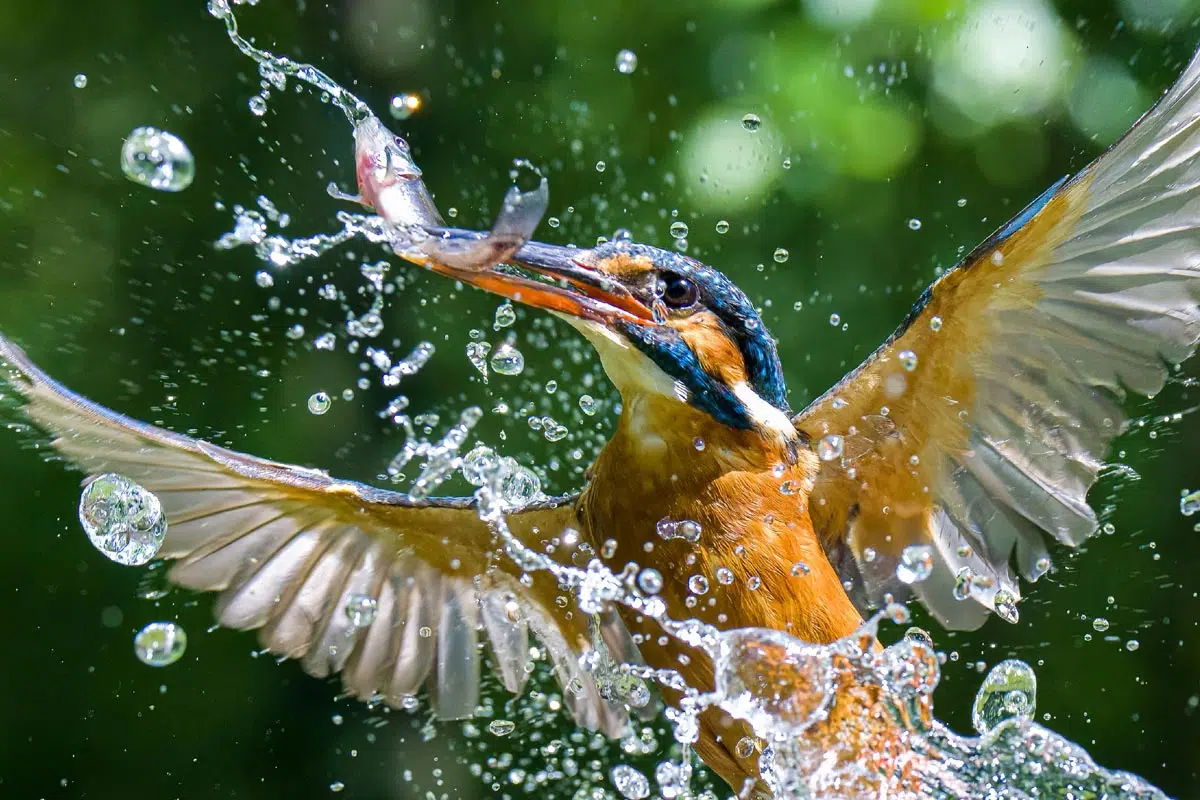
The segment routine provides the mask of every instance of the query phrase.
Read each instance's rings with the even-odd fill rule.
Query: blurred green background
[[[1200,40],[1197,0],[732,0],[676,3],[424,0],[268,0],[240,11],[244,31],[278,52],[313,62],[383,111],[394,93],[418,92],[423,108],[396,129],[408,137],[440,206],[464,226],[485,227],[504,192],[512,158],[528,157],[549,175],[553,202],[540,239],[586,244],[626,227],[641,241],[670,247],[672,221],[688,224],[687,252],[729,273],[761,307],[779,343],[797,409],[866,356],[897,324],[922,287],[1058,177],[1080,169],[1126,128],[1178,74]],[[66,384],[126,413],[270,457],[326,467],[338,475],[373,480],[402,441],[377,416],[394,391],[356,389],[362,355],[314,350],[315,336],[344,330],[344,304],[318,299],[316,288],[332,282],[355,313],[367,309],[357,265],[376,252],[356,246],[274,275],[274,287],[259,287],[251,251],[215,252],[211,243],[232,226],[232,207],[265,196],[291,217],[289,236],[336,229],[327,182],[353,186],[350,131],[339,113],[310,92],[276,91],[262,119],[247,109],[261,79],[198,1],[4,0],[0,11],[0,328]],[[7,640],[0,672],[0,796],[18,798],[325,796],[340,781],[344,797],[483,797],[493,792],[463,766],[500,747],[528,751],[521,742],[464,738],[457,724],[422,736],[425,720],[336,700],[337,684],[308,679],[296,665],[253,656],[254,636],[208,629],[209,599],[176,592],[155,602],[138,597],[146,572],[110,564],[88,544],[77,523],[78,477],[40,460],[13,435],[0,439],[0,503],[6,512],[0,590]],[[964,733],[984,667],[1013,656],[1033,664],[1039,677],[1038,720],[1086,747],[1101,764],[1137,772],[1177,797],[1200,796],[1200,535],[1179,511],[1180,491],[1200,487],[1200,422],[1185,413],[1198,401],[1184,383],[1194,366],[1156,400],[1129,404],[1137,423],[1113,458],[1132,469],[1105,477],[1091,498],[1115,531],[1056,561],[1057,570],[1028,591],[1018,626],[993,619],[978,633],[947,635],[917,614],[948,655],[937,714]],[[405,288],[388,299],[385,337],[398,357],[423,340],[438,347],[430,366],[402,386],[416,411],[440,414],[435,434],[470,403],[489,410],[478,437],[536,467],[548,492],[571,489],[612,421],[614,397],[586,348],[561,325],[521,309],[512,329],[493,330],[495,300],[395,265]],[[196,155],[196,182],[180,195],[155,192],[123,179],[117,158],[124,136],[143,124],[177,133]],[[132,658],[131,635],[151,619],[179,619],[192,639],[181,663],[155,671]],[[472,327],[496,344],[511,332],[528,362],[521,376],[482,378],[464,354]],[[535,411],[568,425],[568,439],[551,444],[525,421]],[[336,397],[328,415],[309,415],[305,400],[320,389]],[[596,418],[577,411],[584,392],[604,401]],[[620,49],[638,56],[631,75],[615,69]],[[605,773],[616,747],[595,752]],[[552,791],[570,797],[574,784],[564,778]],[[754,133],[741,122],[751,112],[762,120]]]

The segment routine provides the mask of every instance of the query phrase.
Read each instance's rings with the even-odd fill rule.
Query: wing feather
[[[53,438],[46,455],[58,454],[89,475],[114,471],[156,493],[168,518],[168,532],[160,555],[176,561],[168,574],[171,581],[191,589],[219,592],[215,615],[224,627],[258,630],[264,648],[299,661],[305,670],[322,678],[340,670],[348,693],[401,706],[428,683],[437,715],[450,720],[470,716],[478,705],[482,662],[478,643],[481,628],[491,644],[494,664],[506,688],[519,693],[528,675],[530,630],[541,640],[564,687],[565,702],[580,723],[616,736],[626,725],[626,712],[603,701],[578,659],[594,646],[585,614],[557,607],[558,585],[546,572],[531,575],[525,586],[511,560],[497,557],[492,532],[477,516],[472,498],[415,501],[405,495],[332,478],[323,472],[256,458],[126,418],[66,390],[38,369],[15,345],[0,337],[0,359],[10,367],[7,384],[20,397],[25,418]],[[566,529],[579,527],[572,498],[532,506],[508,517],[512,532],[539,551]],[[353,624],[345,609],[357,593],[376,599],[376,620],[362,629]]]
[[[1196,56],[1177,83],[1118,143],[1073,179],[1058,183],[933,285],[903,325],[877,352],[794,421],[815,443],[828,433],[844,436],[842,457],[822,465],[813,490],[812,516],[831,556],[871,599],[908,593],[891,571],[911,544],[929,545],[934,567],[931,577],[911,588],[945,625],[976,628],[995,607],[1014,620],[1020,591],[1014,571],[1033,581],[1050,567],[1046,536],[1076,547],[1096,531],[1097,519],[1085,496],[1099,474],[1110,443],[1125,427],[1121,403],[1128,391],[1153,396],[1165,386],[1169,366],[1190,357],[1200,340],[1200,56]]]

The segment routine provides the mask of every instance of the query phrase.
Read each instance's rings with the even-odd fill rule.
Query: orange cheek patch
[[[747,380],[743,357],[736,345],[728,336],[718,318],[710,312],[701,312],[685,318],[669,322],[695,355],[704,371],[724,384],[731,387]]]

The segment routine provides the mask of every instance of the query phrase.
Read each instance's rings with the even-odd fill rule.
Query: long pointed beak
[[[526,305],[608,325],[619,319],[641,323],[654,322],[654,313],[623,286],[597,269],[592,251],[529,241],[507,257],[506,263],[480,270],[457,268],[446,263],[454,258],[439,260],[437,252],[471,248],[488,238],[488,234],[468,230],[449,228],[433,228],[428,231],[434,242],[422,252],[409,251],[401,254],[405,259],[443,275]]]

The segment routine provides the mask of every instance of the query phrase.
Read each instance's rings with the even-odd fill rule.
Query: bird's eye
[[[699,298],[699,290],[695,282],[676,273],[667,273],[662,276],[663,291],[662,296],[663,301],[669,308],[680,309],[687,308],[695,304]]]

